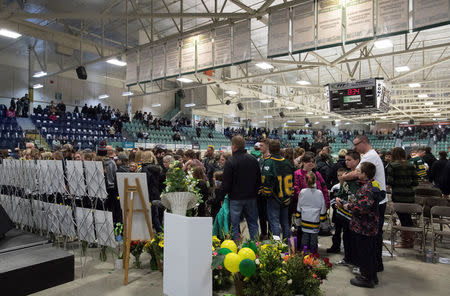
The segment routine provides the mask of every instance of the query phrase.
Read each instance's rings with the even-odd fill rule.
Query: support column
[[[34,91],[32,83],[33,70],[32,59],[31,54],[32,56],[32,50],[33,50],[30,46],[28,49],[28,87],[29,105],[28,114],[31,114],[31,111],[33,107],[34,95]]]

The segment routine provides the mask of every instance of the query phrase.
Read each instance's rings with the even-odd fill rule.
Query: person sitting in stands
[[[50,120],[55,121],[57,120],[57,116],[56,116],[55,112],[52,112],[52,113],[49,117]]]
[[[181,141],[181,137],[180,137],[179,133],[175,133],[173,136],[173,140],[176,141]]]
[[[36,114],[43,114],[43,110],[41,105],[38,105],[35,111]]]
[[[14,118],[16,114],[15,110],[13,106],[10,106],[6,113],[6,116],[10,118]]]
[[[210,131],[208,135],[208,138],[212,138],[210,139],[214,138],[214,137],[211,131]]]

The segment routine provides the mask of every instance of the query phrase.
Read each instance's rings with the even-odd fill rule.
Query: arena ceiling
[[[449,119],[450,70],[450,25],[389,37],[394,47],[382,49],[376,47],[373,40],[271,59],[267,59],[268,12],[272,9],[303,2],[303,0],[271,0],[267,1],[253,0],[77,0],[70,1],[12,0],[3,2],[0,14],[0,25],[18,31],[24,36],[14,41],[0,39],[0,55],[14,54],[26,57],[31,46],[39,68],[45,68],[49,75],[56,75],[73,70],[80,64],[86,64],[90,74],[107,77],[124,83],[125,70],[105,63],[107,59],[119,55],[148,41],[152,42],[174,36],[183,36],[201,28],[211,28],[234,20],[251,18],[252,62],[215,71],[213,78],[200,73],[190,75],[196,82],[195,87],[204,84],[211,88],[217,96],[219,105],[229,98],[234,102],[243,102],[246,108],[244,112],[235,111],[235,115],[260,120],[271,115],[277,123],[296,120],[297,124],[304,124],[302,118],[306,117],[313,121],[329,121],[337,119],[343,122],[363,123],[373,120],[380,122],[404,122],[412,119],[420,121],[443,121]],[[392,84],[393,94],[390,112],[383,114],[363,114],[346,117],[328,113],[323,86],[328,83],[362,79],[370,77],[383,77]],[[134,87],[135,94],[140,95],[173,91],[176,83],[149,83]],[[274,66],[271,70],[260,69],[254,65],[262,60]],[[202,106],[194,111],[211,115],[207,106]],[[228,98],[222,90],[234,90],[239,94]],[[312,85],[304,86],[297,84],[297,80],[308,80]],[[398,66],[408,66],[410,71],[396,72]],[[68,51],[66,55],[56,54],[56,48]],[[412,82],[422,84],[417,88],[408,87]],[[278,115],[281,110],[287,116],[282,119]]]

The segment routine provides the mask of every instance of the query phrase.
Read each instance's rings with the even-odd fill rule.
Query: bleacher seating
[[[17,124],[16,118],[0,117],[0,149],[13,149],[19,145],[19,143],[24,143],[25,136],[23,131],[21,127]]]
[[[95,148],[96,145],[103,140],[111,142],[124,142],[128,140],[117,131],[113,136],[109,132],[111,125],[110,121],[100,120],[88,118],[81,115],[78,117],[68,113],[63,116],[57,116],[57,120],[55,121],[50,120],[47,114],[38,114],[40,113],[31,115],[31,120],[40,133],[43,138],[47,140],[48,143],[51,147],[52,139],[66,137],[67,140],[73,141],[75,147],[83,149],[90,148]]]
[[[290,141],[287,134],[283,134],[281,137],[281,140],[284,145],[290,144],[291,147],[297,147],[299,142],[301,142],[303,138],[306,138],[309,144],[311,144],[313,143],[313,139],[311,134],[297,134],[291,135],[294,137]]]
[[[443,141],[443,140],[436,143],[436,156],[439,152],[440,151],[448,151],[448,147],[450,147],[450,139],[446,139],[446,141]]]
[[[142,121],[136,120],[132,120],[132,122],[123,124],[123,129],[127,131],[129,135],[133,137],[136,142],[142,143],[146,142],[150,143],[161,144],[191,144],[189,140],[186,139],[186,137],[180,134],[181,141],[174,141],[172,136],[176,133],[172,131],[172,127],[160,126],[160,130],[156,130],[152,128],[147,127]],[[148,132],[148,139],[138,139],[137,134],[140,132]]]
[[[183,132],[185,132],[194,142],[198,142],[200,149],[207,149],[207,145],[212,145],[216,148],[223,146],[230,146],[230,141],[224,134],[213,129],[212,131],[209,127],[201,127],[201,134],[198,138],[196,132],[196,127],[183,127]],[[211,130],[212,132],[213,138],[209,138],[208,135]]]

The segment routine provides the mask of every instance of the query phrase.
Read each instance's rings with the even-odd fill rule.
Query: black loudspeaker
[[[416,122],[412,119],[410,119],[409,122],[409,124],[414,124]]]
[[[239,111],[243,111],[244,109],[244,105],[243,107],[242,103],[238,103],[237,106],[239,110]]]
[[[375,126],[376,125],[376,121],[374,120],[372,120],[371,124]]]
[[[308,118],[305,118],[305,123],[308,123],[306,124],[310,123],[310,120]]]
[[[331,122],[332,126],[335,126],[336,124],[336,122],[334,120]]]
[[[225,104],[226,102],[226,105],[230,105],[231,103],[231,101],[230,100],[226,100]]]
[[[84,80],[88,79],[87,78],[87,75],[86,70],[84,66],[80,66],[76,68],[76,72],[79,79]]]
[[[284,118],[285,116],[284,112],[282,110],[279,114],[281,118]]]
[[[176,93],[177,95],[180,99],[184,99],[185,97],[185,93],[183,89],[179,89]]]

